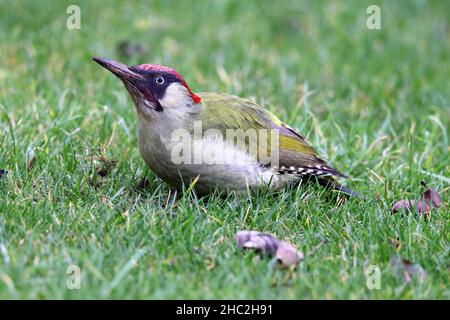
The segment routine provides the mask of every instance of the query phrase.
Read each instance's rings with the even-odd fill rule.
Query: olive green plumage
[[[336,182],[335,177],[346,177],[341,173],[332,167],[318,155],[315,149],[309,144],[304,136],[288,125],[283,122],[272,113],[264,109],[254,102],[248,99],[226,94],[206,93],[200,93],[199,95],[202,99],[202,103],[205,107],[203,112],[197,116],[197,120],[202,120],[204,130],[211,129],[219,129],[225,137],[226,129],[240,129],[244,131],[251,129],[257,130],[266,128],[269,133],[271,129],[277,130],[279,134],[279,155],[278,164],[272,167],[280,174],[300,175],[303,178],[317,177],[320,183],[343,191],[354,196],[354,192],[342,186]],[[267,153],[270,153],[271,144],[270,133],[264,145],[268,147]],[[270,167],[272,164],[261,161],[261,165]],[[245,146],[248,146],[248,141],[245,141]],[[261,143],[258,140],[258,147]]]
[[[344,176],[336,170],[332,168],[322,159],[318,155],[314,148],[309,144],[304,136],[291,127],[280,120],[272,113],[262,108],[253,101],[235,96],[223,94],[207,93],[201,93],[202,102],[205,107],[204,111],[199,117],[202,121],[204,130],[211,128],[220,129],[225,136],[225,129],[241,129],[245,131],[251,129],[257,130],[266,129],[269,133],[272,128],[278,130],[279,134],[279,149],[280,154],[279,167],[313,167],[320,166],[337,176]],[[270,147],[271,140],[268,134],[267,145]]]

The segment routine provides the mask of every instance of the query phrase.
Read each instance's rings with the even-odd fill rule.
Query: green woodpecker
[[[318,156],[317,152],[308,143],[304,136],[252,101],[228,94],[206,93],[194,94],[180,74],[171,68],[154,64],[146,64],[131,66],[103,58],[92,59],[110,71],[122,81],[129,93],[135,105],[139,120],[139,148],[142,156],[149,167],[156,175],[176,189],[189,184],[196,178],[195,190],[201,194],[206,194],[215,189],[244,191],[269,186],[273,191],[282,188],[289,184],[312,178],[323,185],[327,185],[351,195],[355,193],[336,182],[335,178],[344,176]]]

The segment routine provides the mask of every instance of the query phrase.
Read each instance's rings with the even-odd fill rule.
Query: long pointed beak
[[[127,82],[132,83],[133,83],[137,80],[142,80],[143,78],[141,75],[131,70],[130,69],[127,65],[111,60],[97,57],[93,57],[92,59],[103,67],[110,71],[120,79]]]

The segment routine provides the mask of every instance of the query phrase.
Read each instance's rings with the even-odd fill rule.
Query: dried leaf
[[[406,259],[404,259],[397,255],[396,255],[391,258],[390,264],[392,268],[396,271],[397,276],[404,279],[406,283],[410,283],[413,279],[413,278],[418,277],[420,283],[424,283],[428,276],[427,272],[418,264],[412,262]]]
[[[102,156],[96,159],[101,162],[101,164],[96,170],[96,171],[99,176],[104,177],[110,174],[115,167],[118,161],[116,160],[111,159],[111,160]]]
[[[278,248],[276,252],[276,257],[279,262],[284,266],[297,265],[301,260],[302,262],[304,258],[303,253],[299,252],[294,246],[287,242],[283,241],[281,241],[278,246]]]
[[[427,217],[429,217],[432,207],[439,208],[442,204],[442,200],[439,193],[433,189],[429,188],[425,182],[421,181],[421,185],[425,187],[426,189],[419,200],[403,199],[398,201],[393,205],[392,210],[394,214],[400,210],[404,210],[412,213],[413,208],[417,207],[417,211],[419,214],[423,214]]]
[[[34,166],[36,159],[36,155],[34,149],[35,148],[29,147],[27,151],[27,170],[31,171]]]
[[[439,208],[442,204],[442,200],[440,194],[436,191],[428,187],[425,182],[421,181],[421,183],[426,189],[423,194],[422,197],[423,200],[427,203],[435,207]]]
[[[282,266],[291,266],[296,265],[304,259],[303,253],[299,252],[293,245],[285,241],[281,241],[272,235],[258,232],[259,231],[238,231],[236,235],[237,246],[243,249],[250,249],[276,258]]]
[[[393,205],[392,210],[395,213],[401,210],[406,210],[404,211],[412,212],[415,207],[417,206],[417,210],[419,213],[423,213],[427,215],[431,212],[431,208],[425,201],[421,200],[417,201],[418,200],[408,200],[404,199],[398,201]]]
[[[397,236],[397,238],[391,238],[390,240],[390,244],[396,248],[397,250],[398,251],[402,246],[401,242],[400,244],[400,240]]]
[[[209,271],[210,271],[216,267],[214,266],[216,266],[214,261],[212,257],[208,256],[206,256],[204,261],[205,261],[206,270]]]
[[[101,201],[103,204],[107,204],[110,205],[110,201],[109,201],[108,197],[104,196],[101,196]]]
[[[392,212],[395,213],[399,211],[400,210],[404,210],[411,211],[411,207],[412,208],[415,206],[416,200],[407,200],[403,199],[394,203],[394,204],[392,207]]]

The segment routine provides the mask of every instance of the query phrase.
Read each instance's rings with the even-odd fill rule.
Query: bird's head
[[[95,57],[92,59],[121,79],[133,100],[139,114],[148,120],[163,118],[169,119],[174,118],[181,118],[185,115],[193,112],[201,106],[201,98],[192,92],[184,79],[178,72],[171,68],[154,64],[145,64],[130,66],[111,60]]]

